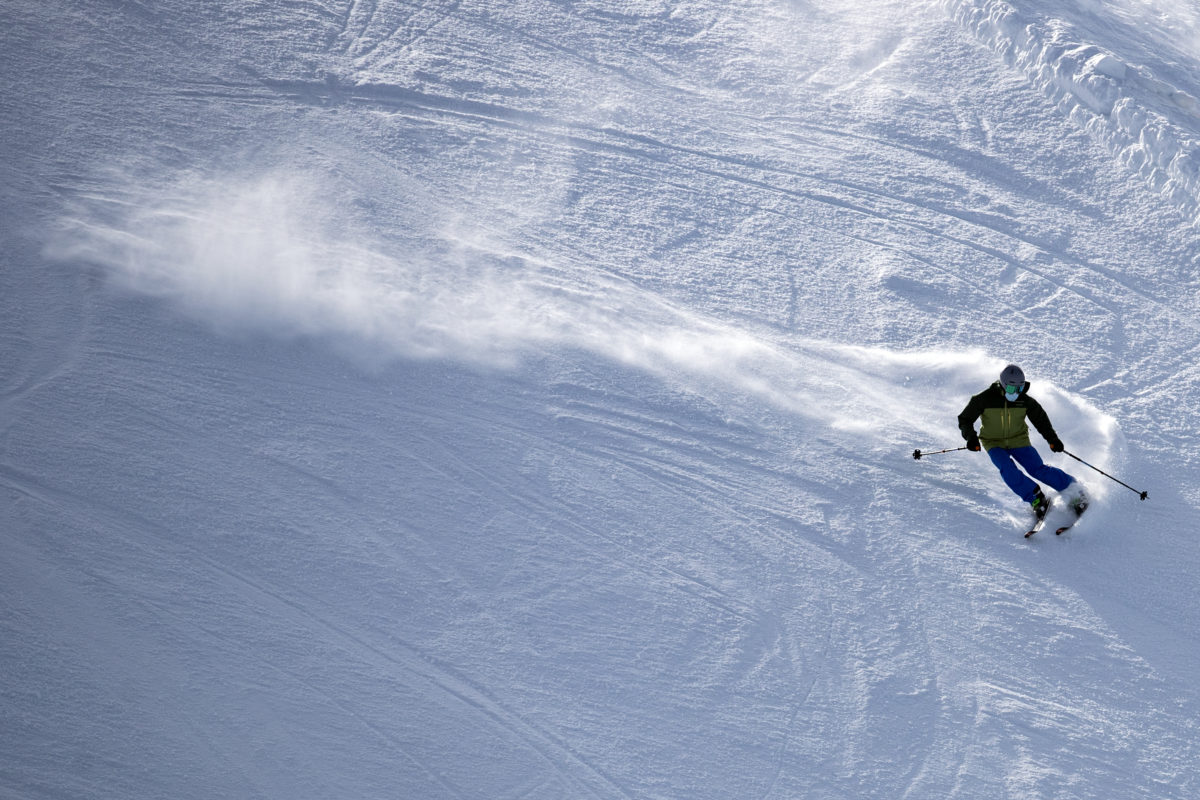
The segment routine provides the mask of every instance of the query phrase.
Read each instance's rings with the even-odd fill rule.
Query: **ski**
[[[1078,521],[1078,516],[1076,519],[1065,525],[1058,527],[1055,531],[1056,535],[1061,535],[1065,532],[1073,528]]]
[[[1047,500],[1045,504],[1045,509],[1042,516],[1038,517],[1033,527],[1024,534],[1024,538],[1029,538],[1041,530],[1042,530],[1046,523],[1046,516],[1049,512],[1051,508],[1051,503]]]
[[[1044,517],[1037,520],[1032,529],[1031,529],[1024,534],[1024,538],[1029,538],[1041,530],[1042,530],[1046,522]]]
[[[1060,535],[1074,526],[1080,519],[1087,508],[1086,498],[1081,506],[1072,506],[1077,516],[1068,524],[1060,527],[1055,530],[1056,535]]]

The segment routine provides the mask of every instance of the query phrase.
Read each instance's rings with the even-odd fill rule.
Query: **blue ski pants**
[[[1072,476],[1060,469],[1045,464],[1037,450],[1032,445],[1013,449],[994,447],[987,451],[991,460],[1000,472],[1002,478],[1009,488],[1026,502],[1032,502],[1040,488],[1035,480],[1046,484],[1055,490],[1060,492],[1066,489],[1074,480]],[[1018,463],[1028,476],[1018,469]]]

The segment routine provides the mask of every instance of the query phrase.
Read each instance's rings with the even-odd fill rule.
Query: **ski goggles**
[[[1018,394],[1022,387],[1019,385],[1012,384],[1008,384],[1004,387],[1006,394]]]

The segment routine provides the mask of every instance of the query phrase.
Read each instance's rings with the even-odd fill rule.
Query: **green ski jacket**
[[[1030,384],[1026,383],[1015,401],[1008,401],[998,380],[982,392],[973,396],[958,417],[960,432],[968,443],[977,438],[984,448],[989,450],[995,447],[1010,449],[1030,446],[1031,442],[1026,421],[1032,422],[1040,434],[1050,443],[1058,439],[1046,413],[1040,404],[1026,393]],[[977,437],[974,426],[976,421],[982,419],[982,423]]]

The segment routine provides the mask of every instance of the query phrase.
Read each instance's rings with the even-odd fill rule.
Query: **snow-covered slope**
[[[84,3],[1,3],[0,298],[0,794],[7,797],[538,798],[1193,798],[1200,787],[1196,693],[1200,418],[1196,142],[1199,138],[1196,11],[1170,0],[1113,2],[592,2]],[[1147,502],[1074,460],[1041,452],[1088,484],[1095,507],[1070,534],[1023,540],[1026,514],[982,455],[959,452],[913,461],[911,452],[959,445],[955,415],[1009,360],[1021,363],[1070,451],[1151,495]]]

